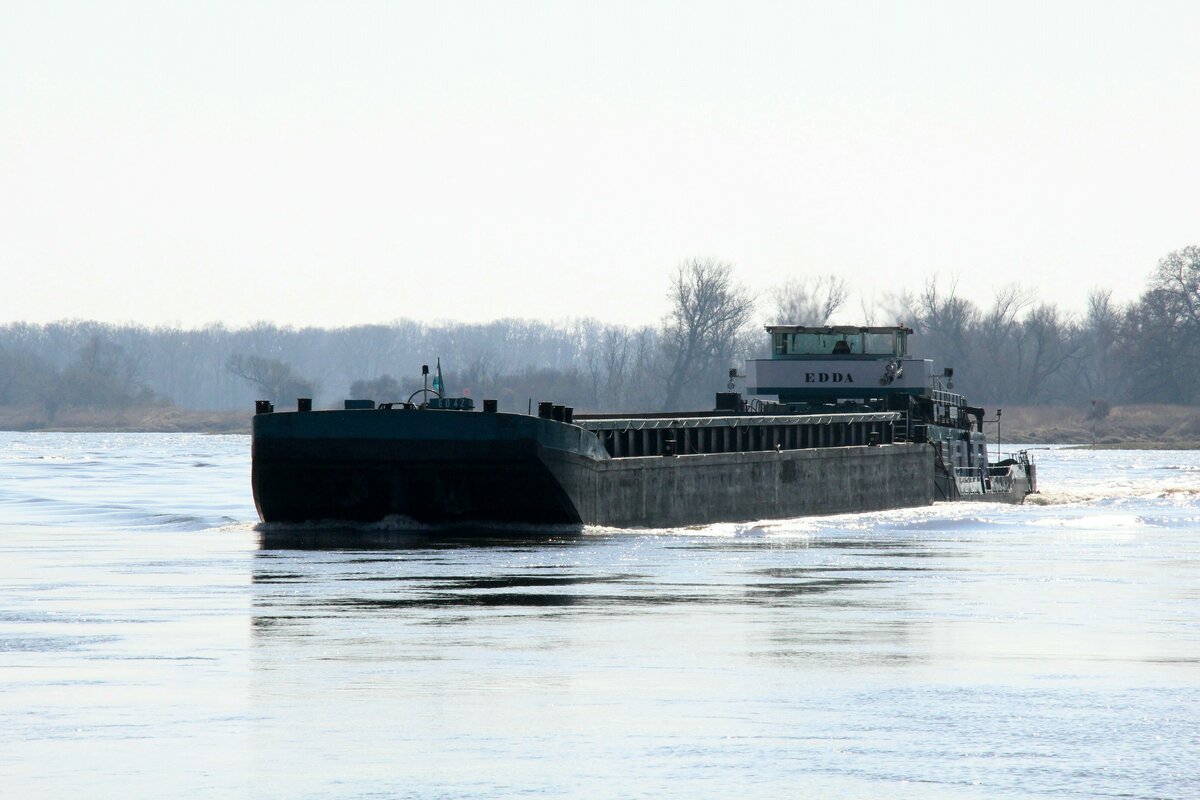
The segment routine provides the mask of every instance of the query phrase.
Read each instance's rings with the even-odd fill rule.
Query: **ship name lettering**
[[[833,373],[820,372],[816,373],[810,372],[805,372],[805,383],[854,383],[852,375],[848,373],[833,372]]]

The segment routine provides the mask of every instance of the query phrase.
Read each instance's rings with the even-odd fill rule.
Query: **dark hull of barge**
[[[927,444],[891,441],[890,427],[871,420],[789,418],[774,426],[754,417],[694,420],[648,421],[643,431],[613,430],[607,436],[600,420],[572,424],[528,415],[427,410],[350,410],[258,414],[254,417],[252,481],[256,505],[264,522],[348,521],[371,522],[393,517],[434,524],[500,523],[664,527],[880,510],[928,505],[936,498],[934,450]],[[679,455],[662,455],[673,429]]]

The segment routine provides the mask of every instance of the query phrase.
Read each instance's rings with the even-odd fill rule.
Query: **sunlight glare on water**
[[[0,785],[13,797],[148,797],[228,794],[253,797],[795,797],[1197,797],[1200,730],[1200,453],[1043,450],[1036,453],[1043,493],[1027,505],[955,504],[878,513],[654,531],[505,529],[471,534],[385,524],[338,531],[310,526],[254,526],[247,438],[235,436],[5,433],[0,445]]]

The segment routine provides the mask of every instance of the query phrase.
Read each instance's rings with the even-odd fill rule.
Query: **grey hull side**
[[[429,523],[494,522],[660,527],[861,511],[928,505],[934,498],[933,456],[930,447],[915,444],[616,459],[608,458],[593,435],[572,425],[521,415],[444,412],[349,412],[270,413],[254,418],[252,483],[259,514],[266,523],[323,520],[375,521],[394,514]]]
[[[815,449],[618,459],[572,465],[566,462],[551,469],[561,476],[583,519],[591,524],[619,527],[662,527],[869,511],[929,505],[933,498],[932,453],[922,445],[890,445],[877,447],[836,447]],[[568,455],[547,454],[548,461],[574,462]]]

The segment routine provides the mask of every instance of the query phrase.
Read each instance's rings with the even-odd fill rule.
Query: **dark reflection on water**
[[[926,544],[832,539],[798,542],[766,542],[760,535],[752,541],[642,532],[565,534],[561,529],[486,531],[384,531],[338,528],[285,530],[274,526],[260,532],[260,549],[255,553],[252,583],[262,589],[254,594],[255,631],[269,633],[278,630],[280,617],[291,621],[404,611],[412,622],[429,622],[420,615],[450,609],[573,610],[635,615],[674,608],[766,609],[819,602],[839,609],[881,600],[852,597],[896,581],[899,574],[924,570],[904,563],[821,563],[851,549],[860,555],[916,556],[930,550]],[[771,566],[782,560],[800,562],[793,566]],[[748,565],[743,553],[762,563]]]
[[[691,542],[668,545],[663,549],[680,549],[696,551],[711,551],[716,553],[757,552],[767,549],[775,551],[802,550],[850,551],[857,555],[880,557],[897,557],[938,559],[962,557],[966,554],[943,547],[933,547],[934,540],[910,540],[858,537],[786,540],[766,542],[761,538],[748,537],[744,539],[713,539],[704,538]]]
[[[556,526],[549,528],[513,527],[482,528],[475,526],[449,526],[416,530],[332,525],[327,527],[304,525],[294,526],[273,524],[258,526],[260,550],[396,550],[532,546],[537,547],[577,544],[582,534],[581,526]]]
[[[412,575],[385,575],[352,572],[327,576],[322,580],[333,581],[426,583],[431,590],[449,591],[465,589],[486,589],[517,588],[535,586],[560,586],[593,583],[621,581],[638,577],[620,575],[595,577],[562,575],[558,576],[529,575],[497,576],[448,580],[445,575],[418,574]],[[260,584],[283,583],[308,580],[311,576],[300,573],[255,571],[253,581]],[[370,561],[354,560],[341,563],[360,565],[367,563],[396,563],[377,560]]]
[[[116,637],[106,636],[94,636],[66,638],[60,637],[44,637],[22,636],[20,637],[0,637],[0,654],[9,653],[54,652],[61,651],[78,650],[104,643],[114,641]]]
[[[814,565],[802,568],[784,568],[772,567],[748,571],[747,575],[761,575],[780,578],[791,578],[802,577],[814,573],[841,572],[926,572],[932,569],[927,567],[916,567],[904,565],[890,565],[818,566]]]
[[[431,586],[432,589],[449,591],[468,589],[488,590],[506,588],[514,588],[538,586],[562,586],[631,581],[641,576],[633,575],[589,576],[567,575],[553,576],[535,575],[513,575],[506,576],[466,578]]]

